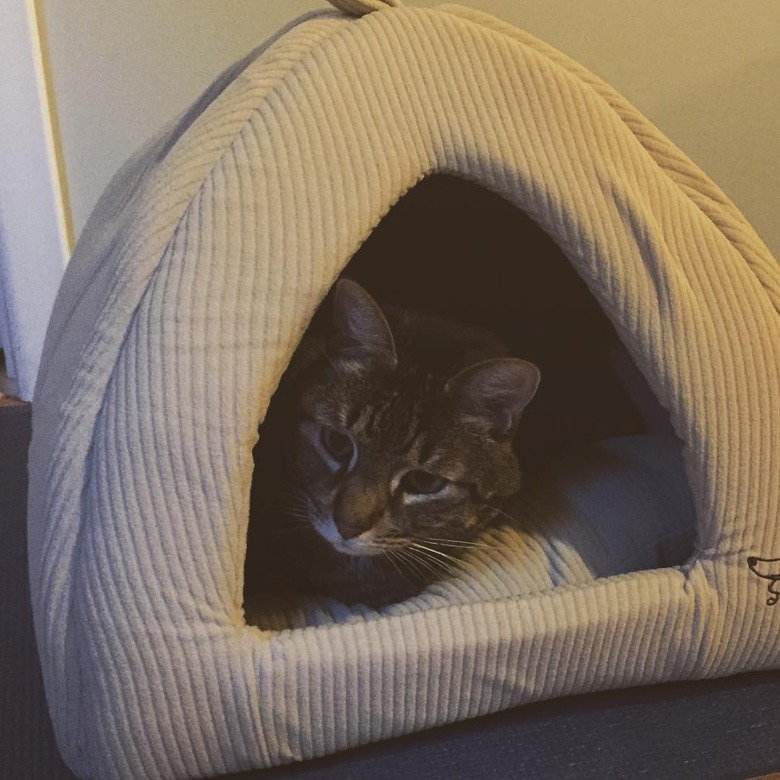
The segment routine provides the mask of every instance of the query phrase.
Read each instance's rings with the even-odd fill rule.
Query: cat
[[[271,401],[256,447],[245,575],[245,597],[266,590],[307,592],[332,597],[346,604],[362,603],[375,608],[409,598],[448,572],[478,535],[501,515],[500,503],[520,490],[521,474],[513,443],[523,411],[535,394],[541,375],[535,364],[507,355],[505,347],[489,332],[461,326],[430,314],[379,306],[366,290],[352,280],[340,279],[322,309],[330,320],[315,317]]]

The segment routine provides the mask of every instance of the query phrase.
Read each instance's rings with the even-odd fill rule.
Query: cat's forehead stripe
[[[369,399],[362,408],[358,410],[353,423],[354,429],[386,450],[398,454],[408,454],[414,449],[420,450],[420,440],[426,428],[426,420],[429,416],[419,398],[405,388],[395,384],[383,388]]]

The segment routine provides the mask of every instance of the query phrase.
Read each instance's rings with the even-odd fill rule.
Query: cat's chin
[[[339,545],[333,545],[334,549],[339,553],[353,557],[361,558],[378,556],[383,554],[385,550],[372,545],[370,546],[365,544],[361,545],[353,545],[349,543],[356,541],[354,540],[346,540],[346,542]]]

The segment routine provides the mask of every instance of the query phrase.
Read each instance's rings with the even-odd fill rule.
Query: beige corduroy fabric
[[[372,5],[388,7],[354,18],[332,12],[305,18],[224,77],[186,117],[126,165],[106,192],[78,245],[55,306],[35,396],[29,515],[32,597],[46,690],[60,749],[76,773],[91,778],[195,777],[301,759],[546,697],[671,679],[713,676],[780,665],[780,611],[746,557],[780,557],[780,275],[776,262],[734,207],[694,165],[612,90],[560,53],[492,17],[454,6],[422,9],[345,2],[355,14]],[[350,256],[399,197],[423,177],[435,171],[455,173],[497,191],[533,217],[561,246],[609,315],[685,443],[685,463],[698,519],[695,556],[687,565],[594,579],[533,594],[477,599],[293,630],[247,627],[242,610],[242,572],[253,446],[262,412],[310,315]]]

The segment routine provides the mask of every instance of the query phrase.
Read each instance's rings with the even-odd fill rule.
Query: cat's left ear
[[[502,440],[512,438],[520,421],[523,410],[534,397],[540,381],[540,370],[533,364],[517,358],[497,358],[480,362],[465,369],[448,381],[445,391],[452,400],[463,421],[473,424],[489,433],[495,439]]]
[[[394,341],[389,325],[380,307],[363,287],[355,282],[347,279],[341,279],[335,284],[332,308],[332,325],[331,346],[335,350],[337,358],[344,358],[372,364],[378,363],[392,368],[397,364],[397,358]]]

